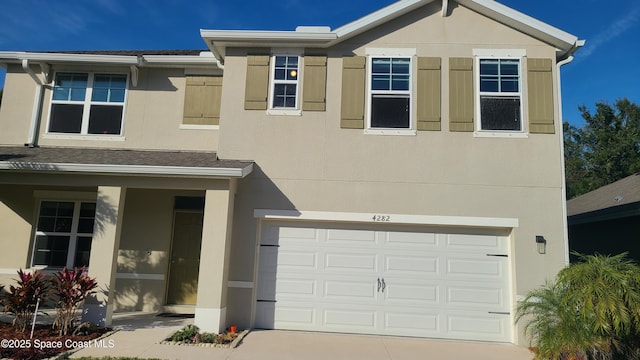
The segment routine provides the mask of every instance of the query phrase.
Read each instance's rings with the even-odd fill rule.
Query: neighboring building
[[[513,310],[517,300],[568,264],[564,200],[560,69],[584,41],[491,0],[403,0],[339,28],[300,27],[293,31],[201,31],[207,51],[34,53],[0,52],[0,61],[7,70],[4,102],[0,114],[0,234],[3,245],[0,262],[7,283],[17,269],[87,265],[104,290],[85,306],[85,318],[109,324],[112,311],[160,311],[195,312],[195,323],[205,331],[218,331],[228,326],[343,332],[526,343],[514,324]]]
[[[610,255],[614,255],[627,252],[629,257],[640,263],[640,173],[637,173],[595,190],[572,199],[567,202],[568,226],[570,251],[585,254],[592,254],[596,253]],[[573,254],[570,260],[574,261],[576,257]]]

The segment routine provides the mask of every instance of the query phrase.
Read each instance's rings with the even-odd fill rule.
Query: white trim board
[[[122,273],[118,272],[120,273],[116,273],[116,279],[125,279],[146,280],[165,280],[165,278],[164,274],[141,273]]]
[[[468,217],[458,216],[411,215],[407,214],[366,213],[333,212],[311,211],[285,210],[261,209],[254,209],[254,218],[281,220],[303,220],[349,222],[391,224],[408,224],[429,225],[452,226],[478,227],[501,228],[515,228],[519,227],[519,220],[515,218]]]

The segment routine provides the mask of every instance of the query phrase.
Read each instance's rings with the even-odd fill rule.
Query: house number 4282
[[[390,220],[390,216],[386,215],[374,215],[372,218],[373,221],[376,222],[389,222]]]

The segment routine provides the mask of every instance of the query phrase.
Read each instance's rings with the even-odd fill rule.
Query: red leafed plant
[[[32,321],[38,298],[42,300],[46,299],[50,292],[50,283],[45,276],[40,270],[36,270],[31,273],[19,269],[18,272],[17,286],[10,285],[9,292],[2,297],[3,311],[13,315],[13,319],[12,324],[18,331],[23,332],[28,324]]]
[[[94,289],[97,287],[97,281],[86,273],[84,265],[81,269],[75,268],[69,271],[66,267],[54,274],[53,280],[57,313],[53,325],[54,329],[59,327],[61,336],[68,334],[69,330],[74,328],[76,317],[76,311],[81,305],[84,300],[91,294],[95,293]]]

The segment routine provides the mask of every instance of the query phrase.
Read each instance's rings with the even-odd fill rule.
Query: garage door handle
[[[377,286],[378,284],[377,291],[378,292],[380,292],[381,286],[381,282],[379,277],[377,280]]]
[[[384,293],[386,286],[386,284],[383,277],[382,280],[382,292]]]

